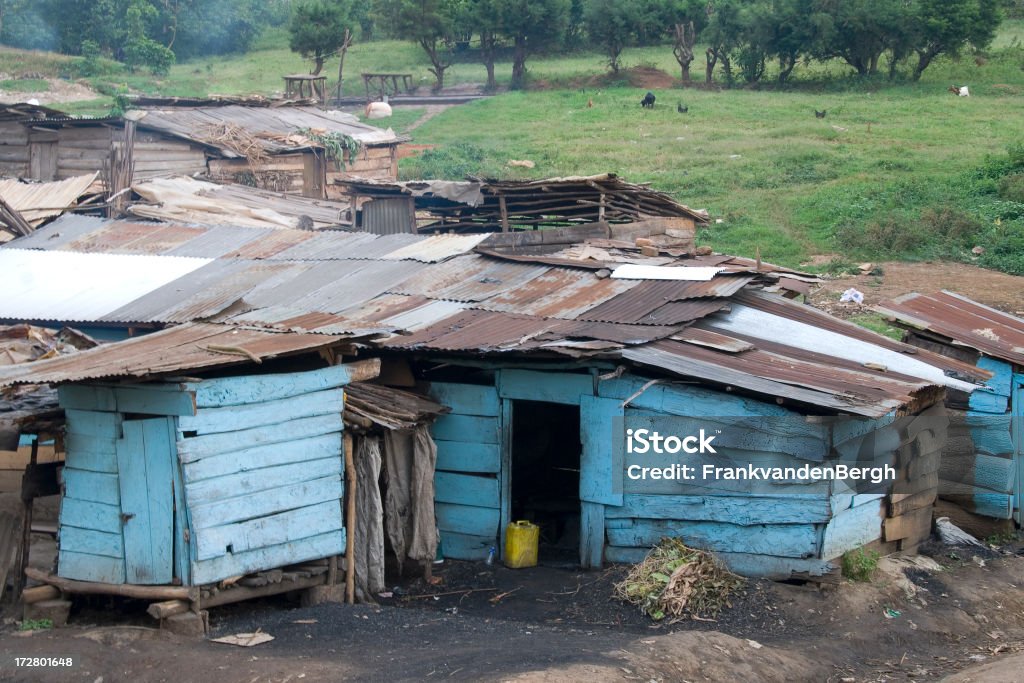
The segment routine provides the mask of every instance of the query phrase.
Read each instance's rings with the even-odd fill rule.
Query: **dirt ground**
[[[261,630],[276,639],[250,649],[170,635],[153,628],[143,603],[77,599],[69,627],[19,633],[11,607],[0,629],[0,680],[49,681],[183,681],[216,679],[220,683],[254,683],[259,681],[422,680],[543,681],[840,681],[849,682],[917,680],[980,681],[1018,680],[1024,658],[1024,560],[1014,547],[982,557],[962,550],[935,548],[930,552],[942,566],[938,571],[886,560],[873,581],[825,587],[751,581],[716,621],[652,622],[612,597],[612,584],[622,576],[622,567],[592,573],[554,566],[523,570],[449,561],[435,571],[443,582],[430,586],[421,579],[394,582],[399,589],[376,605],[325,605],[303,608],[284,597],[211,610],[212,637]],[[73,660],[71,667],[16,667],[15,657],[65,657]]]
[[[96,99],[102,96],[87,86],[76,82],[52,78],[45,78],[49,85],[48,89],[44,91],[18,91],[12,90],[0,91],[0,102],[5,104],[25,102],[30,99],[35,99],[44,104],[51,105],[75,101]],[[15,77],[5,73],[0,73],[0,81],[8,80]]]
[[[879,275],[865,275],[845,276],[828,280],[812,294],[811,303],[841,317],[847,317],[865,312],[867,307],[880,301],[911,292],[930,293],[944,289],[964,295],[982,303],[1019,316],[1024,316],[1024,277],[1015,276],[966,264],[950,262],[885,262],[872,265],[881,271]],[[838,303],[841,293],[851,287],[860,290],[865,296],[864,304]]]

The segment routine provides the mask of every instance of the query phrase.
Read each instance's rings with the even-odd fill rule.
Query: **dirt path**
[[[425,112],[417,119],[407,126],[403,132],[407,133],[421,126],[434,117],[455,105],[425,105]]]
[[[847,276],[826,281],[812,296],[812,304],[845,318],[863,311],[865,307],[910,292],[929,293],[945,289],[967,296],[982,303],[1019,316],[1024,316],[1024,277],[1014,276],[965,264],[949,262],[888,262],[875,264],[882,271],[881,275],[865,275]],[[842,292],[851,287],[860,290],[865,296],[864,307],[854,304],[840,304],[838,300]]]
[[[262,630],[276,639],[251,649],[180,638],[149,628],[140,603],[113,618],[133,625],[112,626],[105,600],[77,607],[70,628],[18,634],[8,621],[0,633],[0,679],[43,681],[217,681],[221,683],[370,680],[594,681],[851,681],[934,680],[951,675],[950,681],[993,680],[1018,671],[1024,643],[1024,558],[1012,555],[986,559],[983,567],[963,551],[942,550],[935,555],[948,567],[943,571],[889,569],[870,584],[847,583],[833,588],[754,582],[716,622],[651,623],[639,617],[634,608],[615,602],[609,593],[615,575],[551,568],[517,571],[451,562],[438,572],[445,585],[430,588],[418,580],[402,586],[403,594],[379,606],[323,605],[300,609],[282,598],[212,611],[213,636]],[[72,668],[18,668],[14,657],[72,657]],[[447,593],[469,586],[496,590],[410,599],[428,592]]]
[[[96,99],[103,96],[81,83],[54,78],[45,78],[49,88],[45,90],[10,90],[0,91],[0,102],[5,104],[25,102],[31,99],[36,99],[41,105],[57,105],[67,102]],[[0,80],[8,80],[11,76],[0,72]]]

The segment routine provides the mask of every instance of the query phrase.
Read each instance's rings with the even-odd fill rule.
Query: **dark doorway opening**
[[[513,405],[511,483],[510,491],[511,521],[528,520],[540,526],[539,560],[546,564],[579,564],[580,504],[579,494],[581,445],[580,440],[580,410],[578,406],[530,401],[515,401]]]

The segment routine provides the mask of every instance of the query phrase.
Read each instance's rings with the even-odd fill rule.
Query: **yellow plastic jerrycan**
[[[507,526],[504,562],[508,568],[523,568],[536,566],[538,562],[538,550],[540,527],[528,521],[516,521]]]

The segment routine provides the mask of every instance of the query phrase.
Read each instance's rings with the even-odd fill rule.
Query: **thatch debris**
[[[634,566],[623,580],[615,585],[616,597],[635,605],[655,620],[671,618],[674,622],[688,617],[699,618],[713,618],[725,607],[731,606],[730,596],[743,585],[745,579],[732,573],[711,553],[686,546],[680,539],[665,538],[653,548],[643,561]]]

